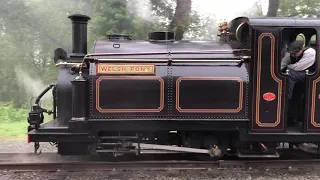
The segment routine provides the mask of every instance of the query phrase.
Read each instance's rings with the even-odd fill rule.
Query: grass
[[[7,102],[9,103],[0,103],[0,139],[6,139],[23,140],[27,140],[27,134],[26,136],[28,124],[27,120],[28,114],[30,110],[29,108],[14,108],[11,102]],[[44,121],[47,122],[52,118],[52,115],[48,116],[47,114],[44,114],[45,118]]]
[[[8,139],[23,140],[27,140],[27,134],[26,136],[27,131],[28,123],[27,121],[23,122],[14,122],[4,123],[0,123],[0,139]]]

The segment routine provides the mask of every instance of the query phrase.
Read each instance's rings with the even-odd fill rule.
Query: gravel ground
[[[283,170],[271,171],[273,172],[267,171],[263,172],[259,171],[249,172],[242,171],[222,170],[170,170],[166,171],[98,171],[78,172],[74,172],[66,173],[66,180],[99,180],[106,179],[118,180],[122,179],[131,180],[145,179],[164,180],[191,180],[195,179],[204,180],[210,179],[217,180],[250,180],[254,179],[261,180],[277,180],[281,179],[300,180],[305,180],[309,179],[315,180],[320,179],[320,173],[310,172],[290,172]],[[28,180],[53,179],[53,177],[58,179],[59,175],[52,173],[38,173],[34,172],[30,173],[26,172],[21,173],[13,174],[9,172],[0,172],[0,180],[2,175],[10,179],[17,180]]]
[[[0,147],[0,153],[30,153],[34,152],[34,143],[27,143],[27,141],[21,141],[9,139],[0,139],[1,146]],[[56,147],[51,145],[52,144],[42,142],[41,144],[40,142],[40,148],[42,151],[43,152],[57,152],[57,148]]]

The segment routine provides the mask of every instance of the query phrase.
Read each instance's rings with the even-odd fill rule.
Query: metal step
[[[137,139],[140,137],[136,136],[100,136],[99,139],[102,140],[127,140],[131,139],[129,140],[133,139]]]

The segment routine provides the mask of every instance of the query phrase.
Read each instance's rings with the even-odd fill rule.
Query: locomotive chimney
[[[91,18],[85,15],[77,14],[75,14],[68,17],[72,22],[72,56],[83,56],[87,54],[87,24],[88,22]]]

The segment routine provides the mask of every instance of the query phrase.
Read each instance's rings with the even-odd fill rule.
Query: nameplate
[[[138,64],[132,65],[127,65],[107,64],[98,64],[97,67],[97,74],[155,74],[155,65],[136,65]]]

